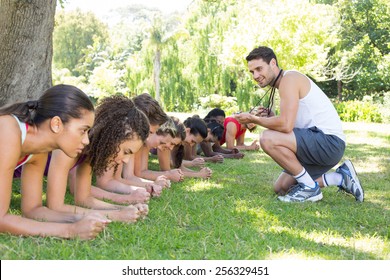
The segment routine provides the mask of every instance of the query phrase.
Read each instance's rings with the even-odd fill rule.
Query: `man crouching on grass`
[[[337,168],[335,172],[325,174],[338,163],[344,155],[345,147],[345,137],[340,119],[331,101],[317,85],[305,75],[297,71],[285,71],[279,68],[276,56],[271,48],[261,46],[252,50],[246,58],[249,70],[260,87],[271,86],[270,104],[273,103],[273,92],[278,89],[280,100],[280,113],[277,117],[270,113],[271,108],[257,108],[258,114],[242,113],[235,115],[236,119],[241,123],[254,123],[267,128],[260,137],[261,148],[280,166],[284,169],[276,181],[274,187],[275,192],[280,195],[277,199],[286,202],[320,201],[323,196],[320,188],[334,185],[351,194],[361,203],[364,199],[364,193],[351,161],[347,160]]]

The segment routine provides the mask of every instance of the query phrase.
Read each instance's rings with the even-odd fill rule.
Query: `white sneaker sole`
[[[290,200],[284,196],[278,196],[278,199],[281,201],[285,202],[300,203],[308,201],[312,202],[316,202],[317,201],[322,200],[323,196],[322,191],[321,193],[317,195],[306,199],[307,200],[301,201],[294,201]]]
[[[349,169],[354,180],[355,180],[356,184],[357,187],[361,194],[362,198],[360,201],[360,199],[357,201],[363,202],[364,200],[364,192],[363,188],[362,188],[359,180],[355,169],[351,161],[350,160],[346,160],[345,163]]]

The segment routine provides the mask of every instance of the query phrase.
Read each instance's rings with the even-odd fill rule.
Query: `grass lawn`
[[[137,260],[150,259],[210,260],[221,259],[225,260],[270,259],[316,259],[349,260],[353,259],[376,260],[390,260],[390,125],[345,123],[344,127],[348,144],[345,157],[352,160],[365,190],[365,202],[357,203],[353,197],[337,191],[337,187],[330,187],[323,190],[324,199],[316,203],[290,204],[279,202],[272,189],[273,182],[280,173],[280,168],[267,156],[261,151],[255,152],[247,152],[243,160],[225,160],[224,164],[209,164],[213,171],[211,180],[188,179],[182,183],[176,183],[159,198],[149,201],[150,213],[146,219],[133,224],[113,223],[93,241],[67,240],[52,238],[24,238],[0,233],[0,259],[52,259]],[[20,213],[20,196],[15,185],[11,205],[11,212]],[[258,137],[258,133],[248,135],[248,142]],[[157,161],[155,157],[151,163],[152,168],[157,168]]]

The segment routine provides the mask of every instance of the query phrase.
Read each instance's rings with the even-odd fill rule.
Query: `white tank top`
[[[21,143],[23,144],[25,140],[27,134],[28,124],[25,123],[20,121],[16,116],[12,114],[13,117],[15,118],[19,125],[21,132]],[[16,169],[24,164],[30,160],[33,155],[31,153],[30,155],[26,155],[22,160],[18,162],[16,167],[14,168]]]
[[[294,128],[307,128],[315,126],[320,129],[326,134],[333,135],[337,136],[345,142],[346,138],[343,132],[342,123],[336,110],[330,100],[325,94],[311,79],[307,77],[310,82],[310,89],[308,94],[303,98],[299,100],[299,105]],[[284,74],[285,75],[288,71],[285,71]]]

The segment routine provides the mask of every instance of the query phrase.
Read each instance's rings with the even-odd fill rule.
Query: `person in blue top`
[[[313,81],[303,74],[297,71],[285,71],[280,68],[275,54],[271,48],[261,46],[251,51],[246,58],[249,70],[257,84],[262,88],[270,86],[271,90],[269,108],[257,108],[257,115],[241,113],[234,116],[241,123],[254,123],[267,128],[260,137],[261,148],[279,165],[284,169],[275,183],[274,188],[275,192],[280,195],[279,200],[286,202],[318,201],[322,199],[321,187],[336,185],[341,189],[353,195],[360,203],[364,198],[364,193],[352,163],[348,159],[337,168],[336,172],[326,173],[338,163],[344,155],[345,147],[345,137],[340,119],[334,107],[329,99],[324,93]],[[271,108],[275,89],[278,89],[280,98],[280,114],[276,116],[271,113]]]

